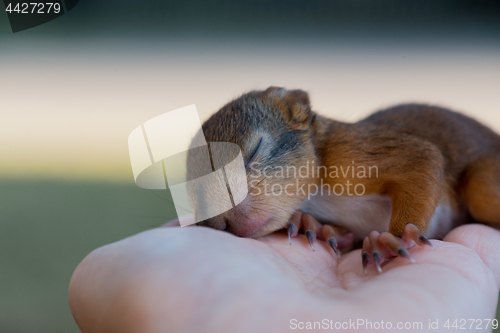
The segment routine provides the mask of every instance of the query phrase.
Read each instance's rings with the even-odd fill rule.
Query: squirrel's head
[[[313,141],[312,127],[316,116],[311,110],[308,94],[300,90],[288,90],[277,87],[271,87],[264,91],[252,91],[228,103],[206,121],[202,127],[206,142],[227,142],[236,144],[241,150],[245,167],[248,194],[245,199],[235,206],[226,212],[198,223],[198,224],[224,230],[243,237],[259,237],[285,227],[293,213],[308,194],[308,185],[316,182],[312,169],[317,163]],[[194,150],[189,150],[187,163],[188,177],[199,172],[201,155]],[[210,204],[217,205],[227,193],[220,193],[216,190],[205,189],[210,192]],[[196,195],[191,195],[196,216],[200,202]],[[231,182],[232,176],[229,172],[227,181]],[[221,200],[217,200],[217,195],[221,195]]]

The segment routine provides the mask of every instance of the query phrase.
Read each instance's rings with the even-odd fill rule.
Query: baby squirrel
[[[407,250],[412,241],[419,245],[432,245],[427,238],[441,238],[455,226],[471,221],[493,224],[500,224],[500,136],[471,118],[439,107],[415,104],[401,105],[377,112],[356,123],[345,123],[326,118],[312,111],[308,94],[303,91],[272,87],[262,91],[252,91],[228,103],[206,121],[202,127],[207,142],[230,142],[240,146],[245,163],[249,193],[243,201],[225,213],[197,223],[244,237],[258,238],[283,228],[288,229],[289,240],[302,230],[312,246],[317,236],[327,241],[339,256],[339,249],[353,242],[362,245],[362,262],[364,271],[373,262],[380,273],[383,260],[399,255],[413,261]],[[196,167],[196,155],[188,153],[188,176]]]

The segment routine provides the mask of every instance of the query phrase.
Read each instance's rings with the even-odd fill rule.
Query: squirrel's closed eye
[[[262,145],[262,141],[263,143],[262,137],[261,137],[258,142],[256,146],[245,163],[245,167],[247,167],[255,158]]]

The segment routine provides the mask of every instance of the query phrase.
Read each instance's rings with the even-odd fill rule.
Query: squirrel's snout
[[[219,230],[228,232],[241,237],[250,237],[271,218],[271,215],[267,216],[263,216],[262,214],[257,215],[245,210],[238,206],[225,213],[198,223],[198,225],[213,228]]]

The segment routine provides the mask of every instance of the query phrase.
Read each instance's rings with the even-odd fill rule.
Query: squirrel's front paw
[[[372,231],[363,241],[362,256],[362,263],[365,273],[367,273],[367,268],[369,264],[374,263],[379,273],[383,272],[382,271],[381,265],[385,260],[389,260],[395,257],[400,256],[404,257],[414,263],[415,261],[409,254],[407,250],[409,244],[413,242],[418,245],[426,245],[431,246],[434,250],[434,247],[430,241],[421,232],[414,224],[409,223],[405,227],[403,233],[402,238],[397,237],[388,232],[384,232],[380,233],[376,231]]]
[[[339,258],[341,254],[340,248],[345,248],[352,244],[353,239],[353,235],[345,229],[338,227],[325,224],[325,225],[320,224],[311,214],[304,213],[300,210],[297,210],[292,217],[288,225],[288,239],[291,246],[291,238],[296,237],[299,231],[301,230],[307,238],[312,250],[315,251],[314,244],[317,238],[324,240],[330,245]]]

